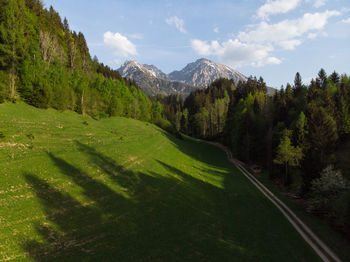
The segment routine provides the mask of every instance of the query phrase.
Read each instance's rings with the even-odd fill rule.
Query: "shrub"
[[[314,179],[311,183],[311,190],[310,197],[308,203],[308,210],[312,212],[320,214],[330,219],[334,225],[343,228],[348,226],[347,217],[349,216],[350,194],[350,185],[348,181],[343,177],[341,172],[337,170],[332,166],[329,166],[321,172],[320,178]]]

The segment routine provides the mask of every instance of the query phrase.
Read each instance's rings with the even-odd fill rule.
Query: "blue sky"
[[[166,73],[181,69],[188,63],[202,57],[227,65],[246,75],[262,76],[269,86],[279,87],[293,81],[296,71],[300,73],[307,84],[322,66],[329,74],[335,70],[340,73],[350,73],[350,0],[244,0],[240,1],[218,0],[131,0],[102,0],[98,1],[82,0],[43,0],[46,7],[53,6],[60,14],[62,18],[67,17],[72,30],[84,32],[91,54],[97,56],[100,61],[116,69],[126,60],[136,60],[141,63],[153,64]]]

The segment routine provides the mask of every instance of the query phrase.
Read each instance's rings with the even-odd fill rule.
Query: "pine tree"
[[[320,85],[321,88],[325,88],[325,87],[327,83],[327,75],[324,69],[322,68],[321,68],[318,74],[318,77]]]
[[[339,74],[335,71],[329,76],[329,78],[334,84],[338,84],[340,82],[340,78]]]
[[[299,72],[297,72],[295,76],[294,83],[294,93],[296,96],[301,92],[302,86],[302,80],[301,76]]]
[[[337,126],[335,121],[331,115],[323,108],[315,105],[311,105],[309,109],[309,116],[308,133],[308,140],[310,144],[310,157],[313,157],[314,163],[318,163],[322,168],[328,164],[330,160],[328,157],[333,153],[336,147],[338,138]]]

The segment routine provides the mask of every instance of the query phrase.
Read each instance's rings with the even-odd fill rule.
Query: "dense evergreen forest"
[[[267,88],[263,78],[250,77],[247,82],[239,82],[236,87],[232,80],[222,79],[216,80],[209,88],[193,92],[185,100],[174,96],[157,99],[163,103],[165,116],[172,121],[181,132],[203,139],[220,141],[229,147],[235,157],[249,164],[259,164],[268,170],[272,179],[280,182],[286,189],[306,200],[307,209],[325,217],[340,230],[350,235],[350,198],[348,152],[342,148],[350,142],[350,116],[349,112],[350,100],[350,81],[347,75],[339,75],[336,71],[328,76],[322,68],[309,85],[303,84],[300,74],[296,74],[294,84],[283,87],[272,96],[267,95]]]
[[[112,116],[123,116],[147,121],[151,121],[166,127],[172,126],[162,116],[162,108],[159,102],[152,103],[140,88],[132,81],[122,78],[118,72],[99,62],[97,58],[91,58],[84,35],[70,30],[67,19],[62,20],[59,14],[51,7],[47,11],[40,0],[0,0],[0,101],[9,100],[14,102],[22,100],[31,105],[41,108],[53,108],[59,110],[73,110],[82,114],[87,114],[97,118]]]

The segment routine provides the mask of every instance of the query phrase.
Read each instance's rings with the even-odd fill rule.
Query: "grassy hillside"
[[[318,261],[318,258],[276,209],[227,161],[221,150],[196,140],[188,138],[181,140],[175,139],[153,125],[131,119],[113,118],[98,121],[70,112],[61,113],[53,110],[39,110],[23,104],[2,104],[0,108],[0,131],[4,135],[0,142],[0,260],[71,261],[241,261]]]

